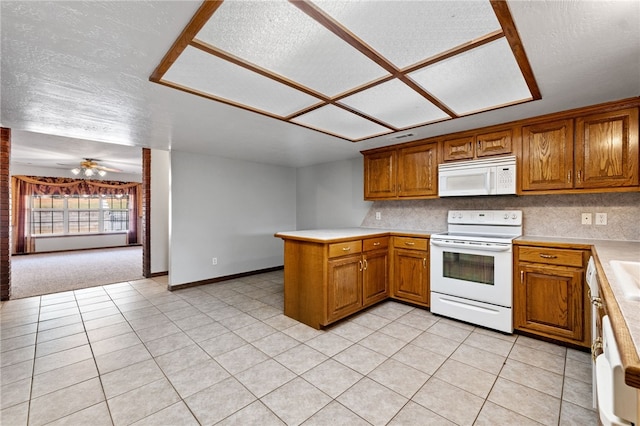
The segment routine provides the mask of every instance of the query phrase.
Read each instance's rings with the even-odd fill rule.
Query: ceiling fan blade
[[[107,172],[111,172],[118,173],[123,171],[119,169],[102,166],[96,166],[95,169],[102,170]]]

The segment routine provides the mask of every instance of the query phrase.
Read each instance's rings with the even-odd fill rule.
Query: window
[[[32,211],[31,218],[31,235],[61,234],[66,235],[78,234],[128,231],[129,226],[128,195],[95,195],[85,196],[81,195],[69,196],[53,195],[55,196],[31,196]]]

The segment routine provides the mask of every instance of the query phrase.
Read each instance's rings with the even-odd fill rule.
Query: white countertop
[[[311,240],[321,242],[328,242],[336,240],[341,240],[387,234],[389,233],[407,235],[412,235],[424,237],[429,237],[433,232],[421,230],[401,230],[393,229],[373,228],[356,227],[352,228],[319,229],[279,232],[275,234],[275,237],[305,240]]]

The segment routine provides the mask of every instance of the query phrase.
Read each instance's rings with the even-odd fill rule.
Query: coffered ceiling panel
[[[348,140],[357,141],[488,110],[541,98],[540,93],[506,3],[501,0],[422,1],[319,0],[217,0],[205,1],[151,76],[151,81]]]
[[[384,122],[399,129],[413,126],[417,123],[427,123],[447,119],[449,116],[400,80],[394,79],[340,100],[340,103],[373,117],[378,117]]]
[[[531,94],[506,40],[503,38],[498,40],[427,67],[408,75],[414,80],[460,115],[491,109],[501,106],[531,100]]]
[[[184,51],[164,76],[165,80],[212,96],[235,101],[246,106],[279,116],[284,117],[298,110],[317,104],[320,100],[290,87],[234,64],[189,46]]]
[[[343,137],[355,140],[374,135],[376,136],[391,132],[391,130],[370,121],[350,112],[332,105],[328,105],[295,118],[291,121],[314,129],[330,133],[334,133]]]
[[[388,74],[385,70],[351,47],[333,33],[289,3],[280,1],[233,1],[225,1],[197,35],[197,39],[222,50],[328,96],[333,96]]]
[[[315,0],[317,5],[396,66],[401,69],[493,32],[502,29],[488,1],[386,1],[356,0],[351,1]]]

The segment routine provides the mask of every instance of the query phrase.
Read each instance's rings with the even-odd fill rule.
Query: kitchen
[[[508,194],[527,195],[527,183],[537,180],[525,174],[549,161],[545,158],[504,156],[437,164],[437,177],[433,163],[421,164],[417,152],[428,152],[436,158],[446,158],[451,141],[463,140],[472,149],[476,141],[456,134],[419,142],[365,151],[364,188],[369,199],[395,200],[402,219],[387,227],[381,226],[384,201],[376,201],[361,228],[280,232],[275,235],[285,240],[285,314],[315,328],[321,328],[370,306],[387,297],[430,308],[431,312],[507,333],[518,332],[590,349],[594,353],[594,388],[605,386],[612,374],[619,383],[600,390],[600,399],[594,398],[604,424],[625,424],[614,410],[603,406],[612,389],[623,388],[614,392],[613,401],[625,406],[626,421],[636,422],[637,408],[634,372],[638,361],[637,348],[627,331],[617,337],[623,344],[626,376],[620,374],[620,355],[612,337],[604,337],[597,309],[592,312],[588,305],[604,306],[597,293],[608,293],[609,309],[615,312],[620,304],[627,315],[613,314],[619,330],[635,330],[635,300],[640,299],[640,288],[636,288],[639,247],[623,233],[618,235],[619,243],[612,240],[610,232],[603,241],[581,238],[580,226],[590,225],[590,213],[575,214],[574,219],[563,225],[566,233],[549,229],[549,222],[556,222],[550,202],[540,214],[545,218],[540,229],[523,227],[523,210],[514,210],[519,202]],[[422,209],[413,204],[409,210],[403,212],[401,186],[408,194],[407,199],[437,197],[442,206],[451,206],[450,197],[462,197],[459,205],[467,208],[445,211],[448,232],[440,233],[442,219],[431,216],[431,200],[425,200]],[[604,292],[584,278],[590,253],[597,259],[597,249],[591,253],[592,244],[601,247],[602,264],[597,265],[599,282],[615,283],[616,300],[608,284]],[[637,156],[637,110],[631,109],[631,119],[614,138],[630,148],[631,163]],[[547,144],[546,138],[524,137],[541,119],[534,119],[500,132],[509,135],[523,131],[522,144],[534,155],[538,153],[536,144]],[[632,193],[614,195],[632,205],[637,204],[637,166],[622,183],[608,187]],[[596,129],[601,123],[591,124],[590,136],[575,134],[576,143],[589,145],[579,150],[594,152],[608,137]],[[568,173],[567,180],[592,180],[595,176],[580,170]],[[629,272],[613,274],[609,267],[621,261]],[[607,226],[606,213],[596,213],[595,226]],[[416,250],[417,262],[403,260],[408,248]],[[492,210],[477,210],[482,195],[491,197],[485,204]],[[491,128],[466,132],[472,134],[499,134]],[[627,113],[611,105],[610,119]],[[559,191],[578,195],[581,189],[564,189],[561,177]],[[553,193],[553,185],[547,185],[533,195]],[[609,365],[608,359],[616,359],[618,372]],[[389,256],[374,262],[388,247]],[[550,122],[559,121],[557,116],[543,118]],[[524,171],[516,173],[517,162]],[[569,113],[578,117],[582,110]],[[374,267],[368,272],[369,258]],[[520,153],[517,142],[513,151]],[[411,172],[403,176],[403,168]]]
[[[219,138],[226,141],[239,139],[237,144],[221,143],[218,152],[203,154],[189,151],[189,145],[175,141],[171,154],[172,214],[171,258],[169,264],[171,279],[177,288],[181,284],[282,265],[282,243],[273,237],[273,232],[291,229],[316,229],[358,226],[394,229],[418,229],[442,233],[447,227],[446,217],[449,210],[512,209],[523,211],[524,234],[595,239],[620,239],[639,240],[637,224],[633,219],[638,216],[637,193],[607,193],[493,197],[452,199],[364,201],[363,163],[358,151],[397,143],[384,137],[374,143],[345,144],[342,140],[327,141],[307,132],[299,138],[307,146],[314,160],[304,159],[292,140],[286,139],[290,149],[274,148],[268,144],[256,146],[247,143],[244,139],[255,140],[263,137],[260,130],[265,118],[257,118],[258,125],[236,126]],[[549,98],[516,107],[463,118],[460,129],[449,122],[435,124],[432,133],[415,135],[421,138],[451,133],[463,128],[471,129],[560,110],[639,95],[634,86],[615,83],[623,80],[609,75],[600,90],[606,94],[592,100],[582,89],[582,84],[565,79],[566,88],[548,86]],[[579,225],[582,213],[607,213],[608,225]],[[196,133],[211,134],[211,129],[197,127],[212,117],[226,117],[225,112],[217,110],[193,124]],[[537,105],[555,97],[564,99],[562,107],[544,110]],[[250,151],[258,151],[266,157],[264,163],[247,158]],[[190,110],[211,112],[203,103],[195,101]],[[192,193],[207,194],[195,210]],[[169,96],[175,105],[184,105],[186,99],[175,94]],[[217,256],[219,263],[215,268],[211,264],[211,256]],[[283,158],[296,166],[277,165]],[[165,52],[156,47],[155,55],[160,56]],[[163,41],[170,45],[174,34]],[[254,119],[243,113],[248,123]],[[489,122],[483,122],[482,117],[489,117]],[[598,62],[590,67],[597,69]]]

